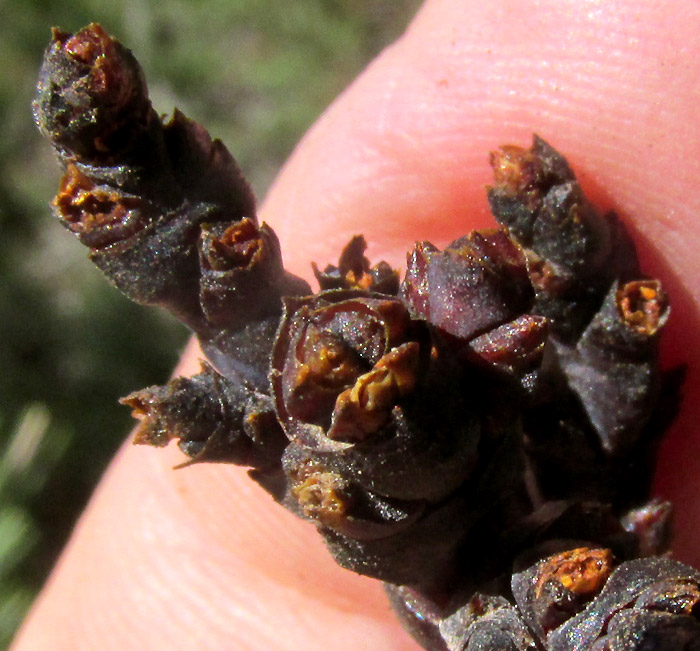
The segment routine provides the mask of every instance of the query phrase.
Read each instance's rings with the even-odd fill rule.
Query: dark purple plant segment
[[[280,314],[282,297],[308,293],[309,289],[305,282],[284,270],[279,243],[275,232],[264,223],[259,228],[254,219],[245,217],[239,221],[207,223],[202,224],[198,246],[201,272],[200,287],[200,302],[208,323],[223,330],[234,330],[242,328],[250,323]]]
[[[98,24],[92,24],[73,35],[54,28],[52,44],[47,51],[40,73],[37,99],[34,105],[35,118],[45,136],[69,155],[92,158],[107,158],[132,146],[134,136],[146,131],[155,116],[149,100],[143,72],[131,52],[110,36]]]
[[[284,273],[279,245],[276,235],[265,225],[259,228],[253,219],[246,218],[232,223],[221,222],[202,225],[199,241],[199,253],[201,273],[200,288],[200,301],[207,320],[220,328],[235,327],[279,311],[280,298],[276,290]],[[270,299],[271,306],[267,306],[265,301],[255,299],[257,292]]]
[[[465,493],[460,493],[442,503],[429,505],[417,500],[407,500],[403,511],[413,517],[404,518],[393,527],[385,526],[385,535],[361,535],[357,532],[321,525],[319,530],[330,552],[338,564],[347,569],[393,584],[408,587],[432,598],[451,591],[463,578],[459,576],[461,551],[463,542],[480,520],[471,506],[469,498]],[[413,513],[407,509],[412,502]],[[380,498],[390,503],[394,500]]]
[[[655,346],[658,334],[668,318],[668,301],[659,281],[636,281],[623,284],[613,283],[600,309],[583,333],[573,350],[563,345],[560,349],[563,369],[569,385],[581,402],[606,451],[614,454],[632,447],[653,410],[659,382]]]
[[[692,568],[667,558],[659,557],[627,561],[615,570],[599,595],[581,612],[548,636],[548,648],[552,651],[581,651],[591,649],[616,651],[658,649],[663,650],[700,648],[700,626],[697,622],[700,574]]]
[[[94,23],[73,35],[54,30],[54,39],[46,54],[34,107],[36,122],[54,146],[67,172],[54,205],[58,218],[90,248],[90,257],[116,287],[138,303],[162,305],[207,339],[222,328],[221,308],[210,310],[210,292],[205,291],[207,308],[204,313],[200,304],[200,266],[198,246],[202,224],[233,223],[246,218],[255,224],[255,199],[232,157],[220,141],[212,140],[204,129],[176,111],[170,121],[164,124],[151,107],[141,69],[131,53]],[[250,310],[281,313],[281,294],[307,293],[310,287],[304,282],[279,273],[279,288],[271,287],[269,273],[249,274],[248,285],[257,285],[252,293],[268,305],[260,309],[252,299],[248,303]]]
[[[469,475],[473,466],[480,432],[477,419],[466,409],[455,411],[454,407],[466,401],[458,386],[446,382],[440,367],[430,360],[431,344],[425,324],[413,320],[401,301],[387,296],[357,291],[325,291],[312,298],[290,300],[273,352],[271,378],[278,414],[291,440],[308,448],[324,464],[347,475],[369,490],[394,498],[437,500],[455,490]],[[412,398],[417,391],[434,406],[431,410],[422,409]]]
[[[393,499],[367,490],[349,478],[327,467],[306,448],[291,443],[285,452],[283,462],[290,481],[291,507],[300,510],[300,514],[324,527],[330,528],[353,539],[366,540],[385,538],[405,529],[415,522],[425,511],[425,502]]]
[[[492,212],[499,222],[508,228],[514,239],[551,267],[562,280],[585,272],[591,274],[606,260],[610,251],[610,226],[586,200],[566,160],[541,138],[535,136],[531,149],[526,150],[510,145],[492,153],[491,160],[496,183],[488,192]]]
[[[528,625],[542,643],[546,641],[547,634],[558,627],[583,609],[600,591],[609,577],[613,567],[613,557],[610,549],[577,548],[548,557],[524,571],[513,575],[511,587],[518,608]]]
[[[156,208],[137,196],[107,185],[97,185],[74,164],[69,164],[54,204],[57,214],[65,227],[78,236],[82,244],[96,250],[128,239],[146,227],[156,216]]]
[[[277,235],[256,219],[253,195],[226,147],[176,110],[167,124],[153,112],[141,69],[131,53],[95,24],[73,35],[56,30],[42,67],[34,109],[36,122],[53,145],[66,172],[53,206],[59,219],[90,251],[90,257],[117,288],[136,301],[169,309],[196,333],[207,360],[199,374],[133,393],[124,400],[141,422],[134,442],[160,447],[174,439],[192,462],[219,461],[242,465],[279,503],[315,524],[334,558],[343,567],[382,580],[403,624],[429,651],[698,649],[698,572],[662,557],[670,541],[671,504],[648,500],[654,450],[677,408],[681,373],[658,372],[658,340],[670,312],[662,284],[641,274],[631,238],[614,215],[603,216],[589,203],[565,158],[537,136],[529,149],[506,145],[491,156],[496,178],[488,199],[500,228],[471,232],[439,250],[427,241],[414,245],[403,281],[386,263],[371,264],[362,235],[352,237],[334,265],[314,269],[320,292],[285,271]]]
[[[254,197],[233,159],[220,141],[213,141],[204,129],[176,110],[170,122],[164,124],[152,108],[142,70],[132,53],[96,24],[92,24],[72,35],[55,28],[52,42],[45,54],[33,107],[35,120],[44,135],[51,141],[64,165],[72,163],[98,183],[104,182],[142,196],[155,197],[164,205],[177,205],[183,199],[183,188],[189,200],[208,200],[236,214],[254,216]]]
[[[439,629],[448,651],[536,651],[538,647],[532,635],[516,610],[505,598],[475,593],[464,607],[440,622]]]
[[[409,393],[416,384],[427,354],[424,327],[412,320],[407,310],[399,300],[382,295],[353,290],[347,291],[323,291],[316,296],[287,302],[287,309],[272,356],[272,385],[275,391],[279,412],[292,438],[363,439],[382,426],[380,417],[370,430],[334,434],[333,412],[341,394],[355,386],[358,381],[367,384],[366,375],[379,367],[386,369],[398,398],[400,393]],[[385,409],[379,408],[386,421],[393,404],[389,404]],[[365,399],[364,406],[373,411],[374,405]],[[414,346],[400,348],[412,341]]]
[[[493,230],[474,233],[454,241],[442,253],[428,243],[419,243],[409,255],[407,273],[400,290],[402,299],[408,304],[413,313],[449,334],[465,341],[511,320],[528,309],[532,296],[532,291],[528,280],[524,256],[504,231]]]
[[[134,438],[135,443],[161,447],[176,439],[181,450],[195,462],[223,462],[263,469],[279,465],[279,460],[286,443],[286,438],[277,422],[270,398],[251,389],[243,384],[233,382],[218,373],[209,365],[203,365],[202,372],[190,378],[179,377],[172,380],[165,386],[153,386],[133,393],[121,401],[133,409],[134,415],[141,422]]]
[[[549,323],[547,319],[538,315],[525,314],[469,341],[468,349],[475,364],[484,364],[488,368],[503,376],[504,380],[519,385],[526,394],[535,394],[539,387],[539,379],[549,336]]]
[[[603,216],[588,202],[566,160],[546,142],[535,135],[530,149],[508,145],[491,154],[491,164],[494,170],[495,184],[488,189],[489,204],[496,220],[507,228],[513,239],[523,248],[535,296],[534,312],[550,319],[554,333],[564,341],[570,341],[578,336],[599,305],[612,282],[617,279],[627,280],[640,277],[634,247],[624,229],[614,215]]]
[[[607,634],[598,640],[592,647],[593,651],[697,651],[700,647],[700,624],[695,617],[673,615],[668,613],[642,610],[625,610],[615,614],[608,623]]]

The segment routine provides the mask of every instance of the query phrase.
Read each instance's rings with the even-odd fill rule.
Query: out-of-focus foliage
[[[260,197],[281,164],[310,123],[379,50],[399,35],[417,8],[419,0],[289,0],[283,3],[248,0],[171,1],[117,0],[107,3],[96,0],[0,0],[0,117],[3,131],[0,140],[0,389],[0,647],[5,646],[47,574],[97,479],[130,427],[129,411],[115,403],[119,395],[165,379],[188,335],[173,321],[154,311],[132,305],[107,286],[72,237],[52,220],[48,205],[60,176],[51,152],[32,125],[30,105],[40,59],[54,25],[71,32],[92,21],[100,22],[132,49],[144,67],[156,109],[167,114],[176,106],[201,123],[229,146]]]

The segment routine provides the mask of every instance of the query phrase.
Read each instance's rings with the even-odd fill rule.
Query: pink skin
[[[690,364],[683,411],[662,449],[656,492],[675,501],[679,526],[675,546],[677,558],[700,565],[700,546],[696,543],[700,518],[700,455],[692,416],[700,394],[699,359],[700,256],[695,251],[700,228],[700,121],[697,116],[700,81],[700,9],[694,0],[592,2],[553,0],[525,3],[520,0],[428,0],[404,37],[386,52],[330,107],[300,144],[268,196],[260,215],[279,232],[288,268],[309,278],[308,260],[331,261],[351,234],[365,233],[372,259],[385,258],[397,266],[414,239],[429,239],[439,246],[474,228],[490,225],[484,189],[490,178],[486,152],[506,142],[528,145],[535,131],[567,155],[590,197],[602,207],[618,211],[636,234],[645,270],[664,279],[673,299],[673,314],[664,343],[665,364]],[[175,448],[159,451],[125,445],[104,478],[53,575],[15,642],[14,651],[97,649],[377,650],[406,651],[418,648],[393,620],[378,584],[335,567],[313,529],[276,506],[239,468],[206,465],[173,472],[181,456]],[[190,345],[178,371],[196,371],[197,349]]]

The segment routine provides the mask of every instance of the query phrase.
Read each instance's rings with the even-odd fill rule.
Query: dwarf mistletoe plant
[[[667,558],[671,504],[648,499],[654,450],[674,410],[680,376],[658,371],[657,342],[670,310],[661,281],[642,276],[629,235],[614,215],[602,215],[587,201],[566,159],[538,136],[529,149],[507,145],[490,155],[495,179],[487,195],[498,227],[467,234],[440,250],[425,240],[410,250],[403,279],[387,263],[370,264],[361,235],[351,239],[336,264],[314,269],[319,291],[284,270],[276,233],[256,219],[254,198],[231,155],[201,127],[178,112],[166,123],[153,111],[141,69],[131,53],[94,23],[73,35],[55,30],[42,67],[34,110],[37,124],[53,145],[65,172],[54,206],[58,219],[89,248],[91,259],[117,288],[138,303],[162,306],[192,328],[208,358],[197,375],[138,391],[123,399],[141,422],[134,442],[162,447],[175,439],[190,463],[223,462],[248,466],[252,477],[282,505],[314,523],[339,565],[381,580],[402,621],[424,648],[436,651],[498,650],[603,651],[700,649],[700,572]]]

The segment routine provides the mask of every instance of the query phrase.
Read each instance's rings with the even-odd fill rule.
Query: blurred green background
[[[95,20],[132,49],[145,69],[156,110],[168,114],[175,105],[205,126],[231,149],[260,198],[293,146],[319,113],[381,49],[401,33],[419,6],[419,0],[288,0],[279,3],[248,0],[183,1],[121,0],[108,3],[91,0],[0,0],[0,110],[2,134],[0,141],[0,399],[0,647],[5,647],[53,564],[89,494],[131,425],[128,410],[117,405],[117,397],[144,386],[165,381],[187,337],[185,330],[161,313],[132,305],[105,284],[76,240],[51,218],[49,205],[60,176],[49,146],[41,140],[32,123],[30,105],[40,60],[54,24],[72,32]]]

